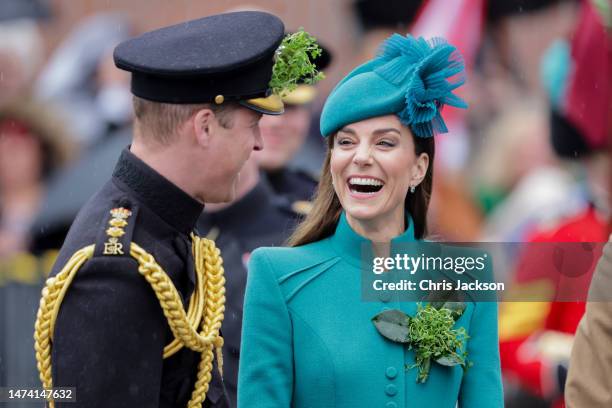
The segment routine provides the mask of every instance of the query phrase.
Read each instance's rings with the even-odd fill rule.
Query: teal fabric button
[[[394,379],[397,375],[397,370],[395,367],[391,366],[387,368],[385,374],[389,379]]]
[[[393,396],[397,394],[397,387],[393,384],[388,384],[385,388],[385,393],[390,396]]]
[[[385,408],[396,408],[399,406],[394,402],[388,402],[385,406]]]

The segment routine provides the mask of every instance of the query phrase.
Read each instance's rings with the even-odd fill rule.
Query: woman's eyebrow
[[[381,128],[383,129],[378,129],[373,132],[374,135],[378,135],[387,133],[391,132],[394,132],[398,134],[399,135],[401,135],[401,133],[398,129],[394,128]]]
[[[341,129],[340,128],[340,132],[347,133],[354,135],[356,134],[355,130],[349,127],[345,127]]]

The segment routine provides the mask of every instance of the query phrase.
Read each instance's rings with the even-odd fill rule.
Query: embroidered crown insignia
[[[130,210],[123,207],[117,207],[119,208],[114,208],[110,210],[110,212],[113,218],[117,219],[121,219],[125,220],[126,219],[132,215],[132,213]]]

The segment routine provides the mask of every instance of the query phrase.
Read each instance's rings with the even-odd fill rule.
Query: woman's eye
[[[395,143],[387,140],[382,140],[377,143],[377,144],[382,146],[389,147],[394,147],[395,145]]]
[[[347,146],[345,145],[350,145],[352,142],[348,139],[339,139],[338,141],[338,145]]]

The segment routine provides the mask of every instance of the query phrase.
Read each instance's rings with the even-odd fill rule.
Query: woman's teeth
[[[359,193],[374,194],[381,190],[384,184],[383,182],[377,179],[370,178],[356,177],[351,177],[348,181],[350,191],[355,193]]]

